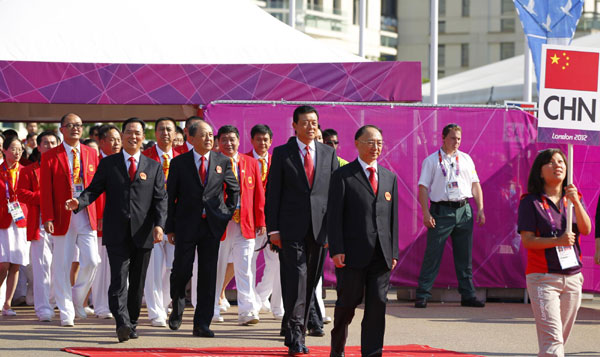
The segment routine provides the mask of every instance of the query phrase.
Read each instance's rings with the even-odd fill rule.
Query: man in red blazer
[[[60,119],[60,130],[64,138],[63,143],[45,153],[42,157],[40,172],[40,200],[41,216],[46,232],[50,233],[54,244],[52,274],[56,303],[59,309],[62,326],[74,326],[74,317],[83,318],[87,317],[83,305],[92,282],[99,259],[96,234],[97,226],[96,205],[91,205],[78,214],[66,210],[65,201],[79,196],[92,180],[98,165],[98,157],[95,150],[79,143],[83,130],[82,119],[75,114],[69,112]],[[70,284],[70,269],[77,246],[79,250],[80,271],[74,286]]]
[[[186,120],[184,129],[185,139],[186,139],[183,145],[175,148],[174,149],[177,153],[178,154],[182,154],[192,150],[193,146],[188,140],[189,136],[189,132],[188,131],[191,126],[195,123],[204,120],[200,117],[196,116],[191,116]]]
[[[277,253],[267,247],[262,250],[264,259],[264,269],[261,281],[255,285],[255,300],[257,304],[256,310],[260,312],[272,312],[275,319],[282,320],[284,311],[281,288],[279,258]],[[245,154],[256,159],[259,163],[262,184],[266,191],[267,178],[271,162],[271,156],[268,151],[272,144],[273,133],[268,125],[258,124],[251,128],[251,143],[254,149]],[[267,241],[267,234],[257,235],[255,246],[259,248],[264,246]],[[260,251],[255,250],[253,255],[252,268],[253,276],[256,281],[256,261]]]
[[[171,301],[170,294],[170,276],[174,255],[174,245],[169,243],[165,234],[163,241],[155,243],[151,255],[146,277],[144,292],[146,304],[148,311],[148,316],[151,321],[151,325],[157,327],[167,327],[166,320],[168,316],[168,306]],[[172,147],[176,132],[176,123],[174,119],[167,117],[162,117],[155,121],[155,130],[156,144],[143,152],[144,155],[161,164],[165,178],[165,186],[169,170],[171,158],[172,159],[179,154]]]
[[[258,163],[254,158],[238,153],[239,143],[239,132],[234,126],[226,125],[219,129],[217,136],[221,153],[229,157],[232,162],[233,171],[240,185],[240,197],[234,217],[229,221],[219,249],[216,286],[220,288],[223,284],[228,258],[233,256],[234,271],[236,282],[238,309],[238,323],[242,325],[251,325],[259,322],[258,312],[255,308],[255,292],[253,284],[254,280],[251,267],[256,234],[266,234],[264,208],[265,197]],[[216,293],[213,321],[221,321],[219,305],[219,297]]]
[[[31,242],[30,254],[33,277],[34,306],[37,317],[42,322],[50,322],[54,316],[54,307],[50,304],[51,290],[50,269],[52,261],[52,243],[49,236],[41,224],[40,219],[40,162],[36,162],[24,168],[19,178],[17,193],[19,200],[27,205],[27,240]],[[43,154],[55,147],[60,143],[60,139],[54,132],[48,131],[44,131],[36,138],[38,151]]]
[[[98,232],[97,230],[98,240],[98,248],[100,259],[92,285],[92,299],[94,307],[94,312],[98,318],[105,319],[113,318],[109,305],[108,298],[108,291],[110,283],[110,269],[106,247],[102,244],[103,226],[103,220],[105,204],[105,194],[103,193],[95,202],[97,212]],[[98,132],[100,154],[98,157],[100,161],[105,157],[119,153],[122,147],[121,132],[117,127],[111,124],[106,124],[101,126]]]

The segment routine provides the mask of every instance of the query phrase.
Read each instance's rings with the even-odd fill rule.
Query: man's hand
[[[168,242],[173,245],[175,245],[175,233],[168,233],[167,236]]]
[[[266,233],[266,227],[264,226],[260,226],[262,227],[257,227],[257,234],[260,235],[265,235]]]
[[[337,254],[333,256],[332,259],[334,263],[336,268],[341,268],[345,267],[344,260],[345,262],[345,254]]]
[[[98,231],[102,231],[103,229],[103,219],[101,218],[99,219],[98,220],[97,225]]]
[[[479,210],[478,209],[477,216],[476,220],[479,225],[482,226],[485,224],[485,215],[483,209]]]
[[[79,201],[75,198],[74,198],[67,200],[65,203],[65,209],[69,211],[73,211],[77,209],[79,206]]]
[[[424,225],[428,228],[435,228],[436,223],[435,220],[428,211],[427,211],[424,216],[423,221]]]
[[[44,223],[44,228],[47,233],[52,234],[54,233],[54,228],[53,223],[52,221],[48,221]]]
[[[274,233],[269,236],[269,241],[274,245],[281,249],[282,247],[281,238],[279,233]]]
[[[393,262],[391,270],[394,270],[396,266],[398,261],[397,259],[393,259]]]
[[[159,226],[155,226],[153,230],[154,244],[162,242],[164,233],[162,227]]]

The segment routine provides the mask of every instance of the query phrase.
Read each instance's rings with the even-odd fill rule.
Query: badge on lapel
[[[139,176],[141,180],[146,180],[147,178],[147,177],[146,173],[142,172],[141,172]]]
[[[254,182],[251,176],[248,176],[247,179],[248,183],[248,187],[251,188],[255,187],[254,186]]]
[[[391,201],[391,197],[392,199],[390,192],[385,192],[385,196],[384,194],[386,200],[389,201]]]
[[[222,169],[220,165],[217,165],[215,169],[218,174],[221,174],[222,173]]]
[[[94,167],[91,163],[88,167],[88,171],[90,172],[94,172]]]

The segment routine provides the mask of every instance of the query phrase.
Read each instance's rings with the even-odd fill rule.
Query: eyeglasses
[[[82,129],[83,128],[83,124],[76,124],[70,123],[63,126],[64,127],[65,127],[69,129],[70,130],[72,130],[74,128],[78,129]]]
[[[370,140],[366,141],[360,140],[358,141],[371,147],[382,147],[383,145],[383,141],[378,141]]]
[[[337,141],[329,140],[331,141],[326,141],[326,144],[330,144],[337,145],[339,144],[339,141],[335,140]]]

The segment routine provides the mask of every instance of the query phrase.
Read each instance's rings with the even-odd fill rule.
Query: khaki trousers
[[[581,304],[583,277],[581,273],[573,275],[532,273],[526,276],[528,294],[531,301],[531,305],[535,319],[538,338],[539,351],[538,356],[564,356],[564,346],[569,336],[576,319],[577,312]]]

